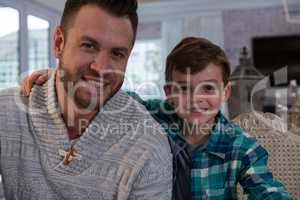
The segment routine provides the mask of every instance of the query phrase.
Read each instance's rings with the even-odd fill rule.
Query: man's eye
[[[82,45],[81,46],[87,49],[94,49],[94,45],[93,45],[89,43],[82,43]]]
[[[112,53],[113,57],[118,58],[125,58],[125,54],[119,51],[113,51]]]

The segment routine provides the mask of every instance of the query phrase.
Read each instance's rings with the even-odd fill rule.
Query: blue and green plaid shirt
[[[217,116],[216,124],[213,128],[208,143],[202,148],[197,148],[190,156],[186,154],[187,142],[180,136],[181,126],[181,121],[174,112],[168,112],[173,110],[165,101],[155,100],[151,100],[144,102],[139,100],[159,123],[163,126],[167,133],[173,150],[174,158],[174,191],[174,199],[189,199],[198,200],[202,199],[213,200],[220,200],[224,199],[229,200],[237,199],[237,183],[240,183],[249,199],[260,199],[279,200],[292,199],[287,193],[281,183],[274,179],[267,166],[268,155],[266,150],[253,139],[248,136],[241,128],[227,120],[220,112]],[[185,192],[184,187],[188,188],[191,192],[189,197],[182,197],[181,191]],[[191,182],[183,184],[179,182],[187,180]],[[190,174],[185,173],[188,167]],[[187,177],[183,179],[182,174]],[[181,163],[184,167],[178,166]]]

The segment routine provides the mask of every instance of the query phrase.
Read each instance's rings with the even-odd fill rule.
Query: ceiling
[[[57,11],[61,12],[63,9],[64,8],[65,0],[46,0],[48,1],[42,0],[35,0],[33,1],[39,2],[39,3],[56,10]],[[163,1],[175,1],[173,0],[138,0],[138,1],[140,4],[144,4],[156,2]]]
[[[266,1],[258,0],[245,1],[237,0],[180,0],[137,0],[139,3],[139,10],[138,10],[140,21],[146,22],[147,21],[152,21],[164,19],[172,19],[186,16],[187,14],[191,16],[197,15],[201,12],[204,16],[206,12],[206,14],[218,12],[225,10],[239,9],[248,8],[253,8],[275,6],[282,6],[282,0],[264,0]],[[38,3],[54,10],[61,14],[63,10],[64,6],[66,0],[30,0]],[[289,0],[289,2],[299,2],[299,0]]]

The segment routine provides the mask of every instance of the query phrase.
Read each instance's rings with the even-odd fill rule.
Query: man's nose
[[[100,74],[104,72],[106,71],[104,70],[111,70],[112,66],[111,63],[111,59],[108,53],[104,51],[100,52],[96,55],[95,56],[93,61],[90,66],[91,69],[97,72]]]

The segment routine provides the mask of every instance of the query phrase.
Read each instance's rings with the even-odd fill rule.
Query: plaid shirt
[[[156,120],[160,122],[168,134],[174,154],[174,188],[177,189],[176,184],[178,171],[186,169],[176,167],[179,160],[184,160],[191,163],[190,175],[191,187],[191,199],[195,200],[206,199],[208,200],[237,199],[237,183],[240,183],[249,199],[258,199],[279,200],[292,199],[287,193],[281,183],[274,179],[267,166],[268,155],[266,150],[253,139],[248,136],[241,128],[227,120],[220,112],[217,116],[216,124],[212,130],[207,145],[194,151],[189,161],[181,158],[187,147],[187,143],[180,135],[181,128],[180,124],[180,120],[174,112],[165,112],[173,109],[164,101],[156,100],[151,100],[145,102],[141,101]],[[178,192],[173,199],[178,199]]]

